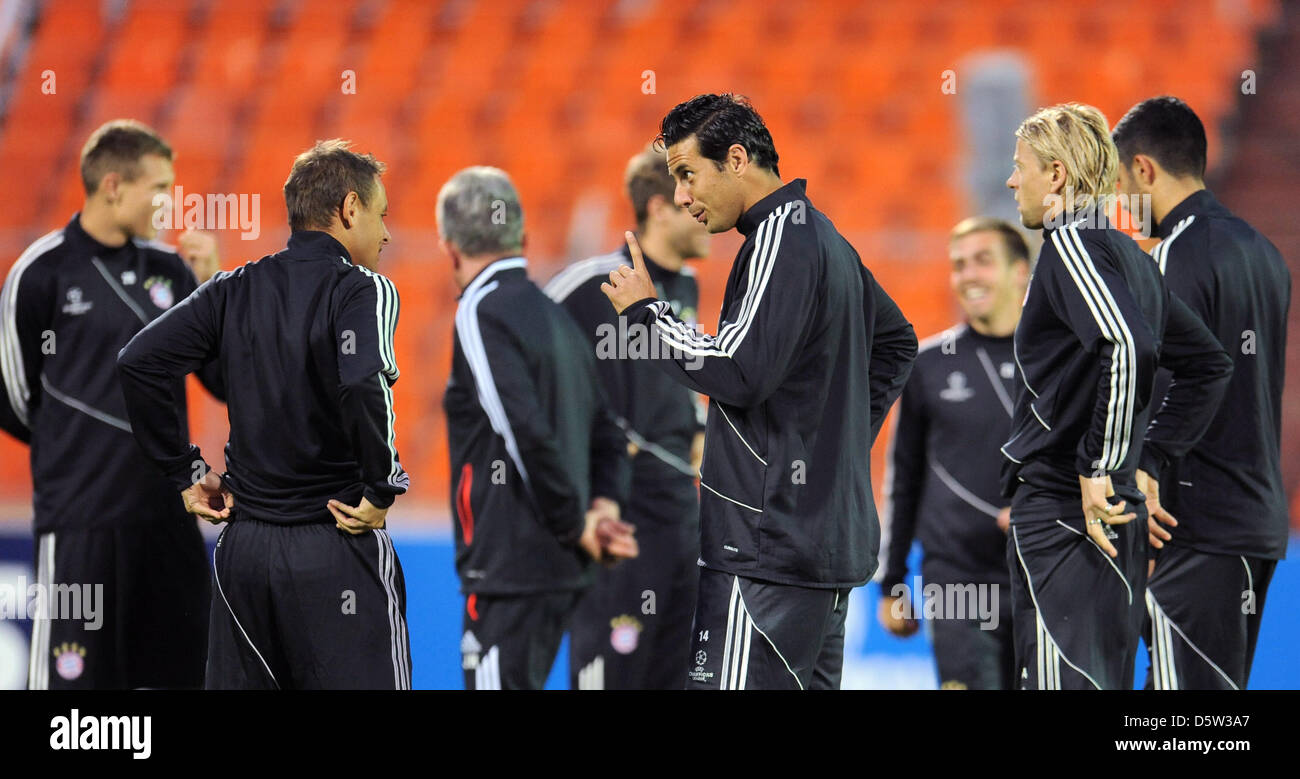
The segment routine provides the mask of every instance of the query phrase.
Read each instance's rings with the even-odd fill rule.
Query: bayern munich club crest
[[[65,680],[74,681],[84,673],[86,649],[74,642],[72,643],[64,643],[54,649],[53,653],[55,660],[55,669],[59,676]]]
[[[160,276],[154,276],[145,281],[145,287],[149,294],[151,300],[157,308],[164,310],[170,308],[174,302],[174,297],[171,280]]]
[[[635,651],[639,641],[639,634],[643,628],[640,622],[630,615],[622,615],[611,620],[611,628],[610,643],[613,649],[620,654],[627,655]]]

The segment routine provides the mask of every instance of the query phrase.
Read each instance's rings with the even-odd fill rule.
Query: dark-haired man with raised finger
[[[675,314],[668,301],[659,300],[635,237],[627,235],[634,267],[614,270],[603,289],[630,327],[644,328],[674,359],[654,361],[680,383],[710,397],[701,476],[701,571],[686,684],[689,689],[836,689],[840,683],[847,598],[851,589],[868,581],[876,566],[880,532],[871,488],[869,450],[889,408],[905,383],[918,345],[911,326],[828,218],[811,204],[804,180],[781,181],[773,138],[755,109],[742,96],[709,94],[678,104],[662,120],[659,138],[676,185],[675,201],[715,234],[735,229],[745,238],[730,271],[717,335],[703,334]]]

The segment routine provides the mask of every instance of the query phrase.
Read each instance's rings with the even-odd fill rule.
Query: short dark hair
[[[625,171],[625,186],[633,208],[636,223],[639,229],[644,227],[648,214],[648,205],[651,198],[656,195],[664,197],[669,203],[673,202],[676,185],[666,166],[663,154],[651,145],[631,158]]]
[[[131,119],[118,119],[106,123],[95,130],[82,148],[80,163],[80,171],[86,195],[91,195],[95,193],[103,176],[111,172],[118,172],[126,182],[133,181],[140,172],[140,158],[152,154],[172,161],[174,151],[153,129],[138,121]]]
[[[370,154],[360,154],[350,149],[351,142],[339,139],[317,141],[314,147],[297,156],[283,188],[291,231],[325,229],[331,225],[334,213],[349,193],[355,191],[363,205],[368,205],[371,197],[376,194],[375,177],[383,174],[387,167]]]
[[[964,219],[955,226],[950,235],[950,242],[974,233],[983,232],[995,232],[1000,235],[1010,263],[1021,261],[1026,263],[1030,263],[1030,255],[1026,240],[1022,232],[1007,221],[994,217],[976,216]]]
[[[1130,109],[1114,128],[1112,136],[1121,156],[1121,164],[1127,168],[1137,153],[1150,156],[1172,175],[1204,178],[1207,155],[1207,144],[1204,126],[1196,114],[1185,102],[1174,96],[1161,96],[1145,100]]]
[[[698,95],[675,106],[662,120],[659,134],[655,140],[656,148],[667,148],[695,134],[702,155],[720,168],[730,147],[735,143],[744,147],[753,163],[779,176],[778,157],[770,132],[747,98],[741,95],[727,93]]]

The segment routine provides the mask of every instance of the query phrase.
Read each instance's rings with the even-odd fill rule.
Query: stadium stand
[[[395,386],[400,446],[418,504],[445,515],[449,475],[440,399],[450,364],[450,334],[456,294],[434,233],[434,201],[439,185],[462,166],[483,163],[505,167],[523,195],[534,278],[541,281],[586,250],[613,248],[629,220],[618,187],[627,156],[655,135],[658,118],[678,100],[706,90],[747,93],[774,131],[784,177],[808,177],[810,197],[835,220],[923,335],[938,331],[955,317],[945,293],[947,228],[974,207],[962,188],[963,143],[956,102],[940,90],[944,73],[966,54],[997,49],[1017,50],[1031,68],[1033,106],[1071,99],[1096,104],[1114,122],[1132,103],[1156,93],[1177,92],[1206,119],[1213,171],[1225,151],[1225,120],[1236,112],[1243,70],[1253,62],[1259,34],[1284,15],[1278,0],[1150,2],[1142,13],[1161,24],[1117,24],[1132,8],[1118,0],[1062,5],[1013,0],[947,2],[941,9],[905,0],[784,4],[715,0],[693,3],[627,0],[602,6],[585,0],[334,0],[326,6],[301,0],[132,0],[54,0],[14,19],[0,54],[0,166],[21,189],[0,211],[0,254],[8,265],[32,239],[62,224],[81,202],[76,156],[89,131],[106,119],[129,115],[157,126],[177,149],[177,182],[189,192],[261,194],[261,235],[245,242],[233,230],[220,233],[225,268],[281,248],[288,229],[280,190],[292,158],[318,138],[345,136],[387,162],[392,243],[383,270],[397,282],[404,303],[396,348],[404,379]],[[714,261],[699,264],[702,322],[712,329],[735,242],[716,240]],[[0,498],[19,502],[30,496],[26,447],[0,439]],[[205,398],[193,405],[196,436],[210,454],[217,451],[226,431],[220,407]],[[597,209],[599,235],[573,228],[593,221],[582,209]],[[53,95],[40,90],[47,70],[57,79]],[[740,22],[761,31],[762,43],[736,26]]]

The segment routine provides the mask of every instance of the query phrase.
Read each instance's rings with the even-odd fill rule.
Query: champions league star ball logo
[[[72,681],[80,677],[84,671],[86,650],[75,643],[64,643],[53,650],[56,671],[61,678],[68,681]]]
[[[163,310],[170,308],[174,302],[174,295],[171,286],[171,280],[160,276],[154,276],[145,281],[145,286],[154,305]]]
[[[628,615],[621,615],[611,620],[611,627],[610,644],[616,652],[625,655],[630,654],[636,650],[639,639],[639,634],[643,628],[638,620]]]

